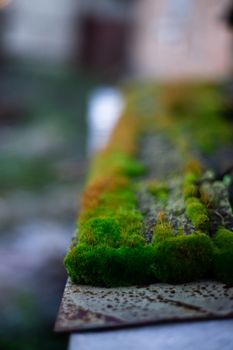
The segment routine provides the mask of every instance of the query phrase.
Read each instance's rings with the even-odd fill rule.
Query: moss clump
[[[150,283],[156,280],[154,263],[155,259],[155,253],[153,248],[149,246],[145,247],[134,247],[136,248],[123,247],[116,249],[105,246],[98,246],[91,248],[88,245],[80,244],[78,246],[70,250],[65,259],[65,265],[73,282],[83,284],[88,284],[111,287],[144,283]]]
[[[164,242],[165,241],[169,238],[174,237],[174,233],[171,227],[168,223],[160,223],[155,226],[152,239],[152,244],[155,245],[160,242]]]
[[[73,282],[77,283],[104,286],[116,286],[129,285],[143,283],[150,283],[158,281],[177,283],[186,282],[199,279],[205,277],[209,271],[211,266],[213,253],[212,243],[209,237],[203,234],[193,234],[187,236],[171,237],[158,243],[154,246],[148,245],[131,248],[127,247],[121,247],[116,249],[103,245],[90,248],[90,246],[85,244],[80,244],[70,250],[65,259],[65,265]]]
[[[185,214],[191,221],[197,230],[203,230],[208,231],[209,223],[208,211],[205,205],[199,197],[200,193],[199,194],[199,189],[196,183],[200,175],[200,168],[198,165],[198,163],[193,161],[192,164],[188,164],[188,170],[185,174],[183,184],[183,194],[185,201]]]
[[[233,232],[223,228],[219,228],[213,240],[215,246],[214,253],[213,268],[214,278],[223,282],[233,284]]]
[[[146,243],[145,239],[142,233],[143,231],[143,219],[142,215],[139,211],[135,209],[131,210],[125,210],[124,208],[120,208],[116,213],[116,217],[120,224],[121,230],[121,246],[134,247],[145,245]]]
[[[186,185],[195,184],[195,183],[198,179],[198,175],[196,173],[188,171],[185,175],[184,180],[184,184]]]
[[[198,194],[198,187],[194,184],[186,184],[183,189],[184,198],[186,199],[192,197],[196,197]]]
[[[126,233],[122,235],[121,244],[123,246],[130,247],[135,248],[133,247],[138,247],[146,245],[146,242],[144,237],[140,234],[135,234],[129,235]]]
[[[220,111],[222,107],[222,100],[216,86],[209,87],[193,86],[186,87],[186,91],[181,93],[181,89],[177,85],[177,89],[173,87],[174,91],[167,92],[167,85],[162,94],[162,98],[166,97],[166,106],[169,111],[168,115],[174,119],[169,128],[166,124],[165,132],[179,145],[182,140],[190,144],[190,139],[192,139],[195,146],[203,152],[208,154],[213,152],[217,147],[231,142],[232,138],[232,128],[227,121],[222,118]],[[177,114],[177,105],[179,105],[179,117]]]
[[[79,239],[80,243],[85,243],[91,246],[100,245],[107,245],[111,247],[115,247],[119,246],[120,240],[120,227],[119,223],[115,218],[111,217],[97,217],[89,220],[81,227],[80,232]]]
[[[192,222],[194,226],[198,229],[203,229],[207,230],[209,225],[209,221],[207,208],[205,206],[199,199],[194,197],[190,197],[186,203],[186,215]]]
[[[156,253],[155,274],[158,280],[165,282],[175,283],[179,283],[197,280],[206,276],[210,270],[213,257],[213,251],[211,239],[204,234],[179,235],[175,237],[170,237],[156,244],[155,249]]]
[[[193,161],[194,162],[189,162],[189,164],[187,166],[188,171],[186,173],[184,177],[183,188],[183,192],[184,198],[185,200],[191,197],[198,197],[198,186],[196,185],[196,181],[197,181],[199,176],[199,172],[198,163]],[[192,172],[191,170],[192,168]]]
[[[106,154],[100,154],[96,156],[94,164],[91,170],[91,178],[103,178],[103,169],[104,171],[104,175],[111,176],[125,176],[130,178],[139,176],[145,174],[146,170],[145,166],[140,162],[136,160],[133,156],[129,155],[119,152],[110,152]]]
[[[120,189],[120,188],[113,192],[107,192],[100,196],[100,200],[99,207],[100,209],[100,207],[104,209],[116,211],[119,208],[123,208],[126,210],[131,210],[135,208],[136,202],[136,198],[135,194],[131,188],[130,187],[127,189]]]
[[[170,237],[163,241],[157,242],[155,245],[139,246],[133,248],[127,247],[120,247],[116,249],[103,245],[91,247],[85,244],[80,244],[70,250],[65,259],[65,265],[73,282],[77,283],[104,286],[117,286],[147,283],[158,281],[174,283],[181,283],[196,280],[205,277],[209,271],[211,266],[213,254],[212,243],[209,237],[203,234],[193,234],[186,236]]]
[[[112,159],[112,163],[116,162],[115,163],[115,166],[120,168],[122,173],[130,177],[139,176],[144,174],[146,170],[144,165],[136,160],[132,157],[127,156],[123,154],[119,154],[115,156],[115,159]]]
[[[141,213],[136,209],[128,210],[122,207],[121,207],[115,212],[116,217],[120,223],[123,232],[126,230],[128,234],[142,234],[142,227],[143,217]]]

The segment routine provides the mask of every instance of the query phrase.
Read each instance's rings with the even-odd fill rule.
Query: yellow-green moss
[[[106,217],[96,217],[89,220],[81,227],[79,237],[79,242],[87,244],[91,246],[102,245],[107,245],[111,247],[118,247],[120,243],[120,225],[118,221],[113,217],[108,216]]]
[[[193,197],[190,197],[188,201],[186,203],[186,213],[187,217],[191,220],[194,226],[198,229],[205,229],[207,230],[209,223],[208,213],[207,209],[203,203],[197,198]]]
[[[212,243],[209,237],[203,234],[193,234],[188,236],[170,237],[154,246],[149,245],[133,247],[120,247],[116,249],[103,245],[99,245],[90,248],[90,245],[81,244],[70,250],[65,259],[65,265],[74,283],[91,284],[102,286],[116,286],[147,283],[152,283],[158,281],[177,283],[192,281],[205,277],[211,269],[213,254]]]
[[[215,245],[214,253],[213,266],[213,274],[215,279],[222,281],[226,283],[233,284],[233,232],[224,228],[219,228],[213,240]]]
[[[152,244],[155,245],[160,242],[164,242],[165,241],[169,238],[174,237],[174,233],[171,227],[168,223],[160,223],[155,226],[152,239]]]

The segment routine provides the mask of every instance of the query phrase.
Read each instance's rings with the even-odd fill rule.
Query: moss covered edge
[[[149,107],[151,115],[144,118],[147,112],[141,108],[140,93],[135,89],[128,94],[128,105],[113,132],[110,140],[105,149],[97,154],[93,160],[87,184],[81,200],[81,210],[77,225],[75,242],[70,248],[65,258],[64,263],[69,275],[74,283],[111,287],[138,284],[147,284],[157,282],[178,283],[195,281],[204,278],[211,278],[227,283],[233,283],[233,233],[220,224],[216,229],[214,234],[210,234],[209,227],[210,219],[208,209],[208,198],[202,196],[198,182],[203,175],[203,170],[200,164],[193,157],[189,143],[190,133],[194,135],[198,147],[204,152],[210,153],[217,146],[213,141],[213,137],[220,142],[228,142],[229,136],[229,128],[222,125],[216,111],[215,104],[220,101],[215,89],[199,86],[194,89],[191,85],[189,89],[190,96],[196,96],[196,108],[193,118],[186,119],[187,100],[191,103],[183,89],[178,93],[176,87],[163,89],[164,93],[160,95],[160,100],[166,108],[166,117],[161,118],[158,105]],[[143,230],[144,221],[143,214],[139,209],[137,202],[138,178],[144,178],[147,170],[137,159],[137,150],[139,138],[142,133],[152,129],[156,132],[164,133],[184,155],[184,167],[182,175],[182,194],[185,205],[185,215],[192,224],[195,230],[189,234],[185,234],[182,226],[175,232],[165,213],[161,211],[157,217],[151,241],[147,243]],[[166,185],[156,180],[147,183],[147,189],[158,202],[164,203],[169,194]],[[203,137],[201,128],[197,121],[199,115],[211,116],[212,125]],[[214,106],[207,102],[209,98]],[[219,133],[217,139],[214,134]],[[152,89],[154,94],[158,92]]]

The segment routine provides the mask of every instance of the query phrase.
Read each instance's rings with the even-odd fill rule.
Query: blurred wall
[[[72,27],[71,25],[76,7],[76,0],[42,0],[38,1],[26,0],[12,0],[4,10],[6,17],[7,15],[8,22],[4,29],[4,38],[5,50],[9,56],[20,58],[32,58],[42,60],[60,61],[66,61],[69,57],[71,51],[72,41]]]
[[[138,76],[155,77],[162,79],[186,77],[216,77],[226,75],[229,69],[230,63],[230,57],[229,53],[230,43],[230,34],[225,25],[222,17],[229,1],[225,0],[220,1],[214,0],[166,0],[160,1],[148,0],[138,1],[136,10],[137,24],[135,30],[133,43],[131,47],[133,70]]]
[[[71,62],[77,66],[82,65],[102,73],[114,73],[118,75],[128,73],[136,77],[168,79],[184,77],[217,77],[226,75],[230,65],[230,45],[231,37],[222,17],[230,0],[86,0],[0,0],[10,4],[4,9],[5,21],[4,28],[0,28],[0,45],[10,57],[39,59],[39,61],[64,62]]]
[[[131,61],[128,42],[130,40],[133,23],[133,11],[135,0],[84,0],[86,1],[78,0],[79,7],[76,15],[74,39],[73,61],[75,65],[79,65],[95,70],[105,76],[117,76],[127,71],[129,62]]]
[[[26,0],[0,0],[0,1],[6,1],[7,6],[4,6],[4,15],[7,19],[7,23],[1,31],[4,43],[5,52],[9,57],[33,59],[37,59],[41,61],[62,62],[72,62],[77,65],[82,64],[83,52],[85,46],[96,46],[95,54],[97,62],[101,53],[105,66],[108,57],[116,55],[121,49],[121,43],[124,51],[127,34],[128,31],[127,26],[132,16],[132,5],[136,0],[43,0],[38,1]],[[86,30],[87,24],[90,20],[97,25],[96,35],[90,35],[89,30]]]

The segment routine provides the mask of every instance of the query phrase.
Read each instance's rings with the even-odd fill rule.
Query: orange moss
[[[160,211],[158,214],[158,215],[157,219],[160,224],[167,222],[167,217],[165,211]]]
[[[109,142],[107,146],[103,152],[103,155],[114,152],[122,152],[125,154],[132,156],[135,154],[137,144],[136,139],[138,135],[138,131],[139,125],[136,120],[132,117],[130,113],[126,114],[124,114],[120,119],[114,129]]]
[[[187,173],[191,173],[197,175],[195,176],[200,176],[202,172],[201,166],[199,161],[195,159],[192,159],[188,161],[185,168],[185,172]]]
[[[100,179],[96,180],[89,185],[84,192],[81,199],[81,213],[85,211],[93,209],[97,207],[99,203],[100,195],[101,195],[106,192],[111,192],[117,189],[118,188],[127,188],[129,185],[129,180],[126,178],[122,176],[123,177],[112,177],[106,176],[108,177],[103,177]]]

